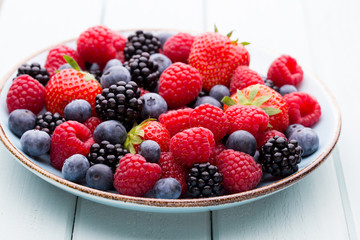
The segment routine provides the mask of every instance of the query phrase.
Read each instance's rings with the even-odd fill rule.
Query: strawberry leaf
[[[240,43],[244,46],[251,44],[248,42],[242,42]]]
[[[74,69],[78,71],[82,71],[81,70],[77,62],[71,57],[67,55],[63,55],[63,57],[68,64]]]
[[[237,96],[238,100],[241,105],[246,105],[248,104],[248,100],[246,98],[240,90],[237,90]]]
[[[281,112],[281,110],[276,108],[266,107],[262,108],[262,110],[263,110],[270,116],[275,115]]]
[[[227,96],[226,96],[220,101],[223,103],[228,106],[230,106],[237,105],[237,104],[234,100]]]
[[[226,36],[229,38],[230,38],[234,31],[233,30],[229,32]]]
[[[248,98],[248,102],[252,103],[254,99],[258,92],[259,88],[259,87],[260,86],[256,85],[252,87],[251,87]]]
[[[253,100],[253,105],[260,107],[263,103],[267,102],[272,96],[273,95],[265,95],[267,96],[262,96],[258,98],[254,101]]]
[[[216,32],[218,32],[218,29],[215,23],[214,25],[214,32],[218,33]]]

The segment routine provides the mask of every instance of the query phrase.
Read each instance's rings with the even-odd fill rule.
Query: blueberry
[[[84,156],[80,154],[75,154],[70,157],[66,159],[63,165],[62,170],[63,177],[67,180],[74,182],[79,182],[83,179],[85,178],[87,170],[89,169],[90,165],[88,159]]]
[[[250,133],[246,131],[242,130],[238,130],[238,131],[233,132],[228,138],[226,142],[226,148],[228,149],[232,149],[236,151],[244,152],[252,156],[254,156],[256,152],[257,147],[257,143],[255,137]]]
[[[180,183],[175,179],[173,178],[165,178],[158,180],[155,184],[153,188],[154,197],[156,198],[169,199],[177,199],[181,195],[181,191],[182,191]]]
[[[113,185],[113,173],[110,167],[104,164],[95,164],[88,169],[86,173],[86,183],[87,183],[89,187],[94,188],[100,190],[104,190],[104,191],[112,189]]]
[[[214,106],[221,108],[222,108],[222,106],[220,102],[214,98],[210,96],[205,96],[198,98],[194,106],[195,107],[199,106],[203,104],[207,103]]]
[[[253,157],[256,162],[260,162],[258,160],[260,155],[258,150],[257,149]]]
[[[104,69],[103,72],[106,72],[110,67],[117,66],[123,66],[122,62],[120,60],[116,59],[113,59],[109,60],[106,64]]]
[[[163,32],[158,34],[157,35],[158,39],[159,38],[161,45],[161,49],[162,49],[164,45],[167,40],[168,39],[175,34],[167,32]]]
[[[88,71],[91,72],[100,71],[100,68],[98,64],[97,63],[93,63],[89,65],[91,66],[88,67]]]
[[[85,122],[87,119],[91,117],[92,111],[90,103],[85,100],[81,99],[76,99],[78,100],[74,100],[67,104],[64,110],[65,119],[68,120],[72,120],[77,121],[81,123]]]
[[[166,56],[162,54],[158,53],[157,53],[150,55],[150,60],[158,64],[158,70],[160,74],[167,68],[172,64],[171,60]]]
[[[230,96],[230,92],[228,88],[226,86],[222,85],[214,85],[216,86],[212,87],[209,93],[209,97],[210,96],[214,98],[220,102],[223,98],[225,96]]]
[[[50,137],[46,132],[38,130],[27,130],[21,137],[20,142],[22,150],[26,153],[32,156],[39,156],[47,153],[50,149],[51,138]]]
[[[142,119],[152,118],[156,118],[156,119],[163,113],[167,112],[168,107],[166,102],[163,97],[156,93],[147,93],[142,96],[144,100],[144,104],[142,109],[141,116]]]
[[[143,142],[142,142],[139,147],[139,154],[143,156],[146,160],[147,162],[156,163],[160,160],[161,152],[161,151],[160,147],[158,143],[152,140],[147,140]]]
[[[313,129],[306,127],[295,130],[291,135],[290,134],[289,140],[296,140],[303,150],[303,152],[302,156],[305,157],[310,155],[316,151],[319,147],[319,138],[317,134]]]
[[[69,63],[66,63],[62,65],[58,68],[58,72],[59,71],[66,69],[73,69]]]
[[[130,73],[125,67],[121,66],[113,66],[104,71],[104,72],[101,77],[100,80],[101,85],[103,89],[106,88],[110,87],[111,85],[115,84],[120,81],[123,81],[127,83],[131,81],[131,77]]]
[[[281,86],[279,91],[282,96],[284,96],[286,94],[293,93],[291,92],[296,92],[298,91],[296,87],[295,86],[286,84],[287,85],[283,85],[282,88]]]
[[[36,124],[36,115],[31,112],[31,111],[24,109],[17,109],[13,111],[12,111],[9,116],[8,123],[9,128],[17,137],[21,137],[27,130],[34,129]]]
[[[288,138],[290,137],[292,133],[299,129],[304,128],[304,126],[300,124],[291,124],[293,125],[289,125],[286,130],[285,132],[285,136]]]
[[[101,123],[96,127],[93,135],[95,142],[100,144],[103,140],[109,141],[110,143],[115,144],[123,144],[126,138],[127,134],[125,127],[118,121],[114,120],[109,120]]]

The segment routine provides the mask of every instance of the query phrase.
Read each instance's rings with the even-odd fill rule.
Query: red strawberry
[[[91,117],[87,119],[83,124],[87,127],[88,127],[92,134],[96,128],[102,121],[102,120],[97,117]]]
[[[257,140],[257,145],[258,149],[266,143],[267,141],[268,140],[274,137],[274,136],[283,137],[287,140],[286,136],[283,133],[276,130],[269,130],[261,134]]]
[[[189,56],[189,64],[199,70],[200,73],[203,78],[203,84],[202,86],[205,91],[209,91],[213,86],[221,84],[229,87],[231,77],[235,69],[240,65],[249,65],[250,55],[244,46],[231,41],[228,36],[224,36],[216,32],[211,34],[210,32],[201,34],[195,37]]]
[[[170,59],[173,63],[178,62],[188,63],[188,59],[190,52],[191,47],[195,37],[187,33],[178,33],[178,34],[171,36],[165,43],[163,47],[163,54],[170,58]]]
[[[63,56],[66,55],[72,58],[77,62],[78,62],[81,67],[83,67],[83,65],[79,58],[78,54],[75,50],[68,46],[64,45],[60,45],[51,49],[48,54],[46,60],[45,67],[49,74],[50,78],[54,75],[60,66],[67,63]]]
[[[296,60],[290,56],[288,55],[283,55],[276,59],[275,59],[271,65],[268,70],[267,77],[269,79],[273,81],[276,86],[280,87],[286,84],[297,86],[303,79],[303,71],[300,65],[298,65]]]
[[[258,73],[251,69],[247,66],[240,66],[238,67],[237,67],[233,74],[231,78],[230,87],[230,93],[233,94],[239,89],[240,90],[251,85],[258,84],[264,84],[264,80],[263,79]]]
[[[173,110],[167,111],[169,112],[164,113],[159,116],[159,122],[163,124],[168,130],[170,134],[170,136],[174,136],[175,134],[184,130],[190,128],[189,121],[189,116],[193,109],[189,108],[182,108],[184,109]]]

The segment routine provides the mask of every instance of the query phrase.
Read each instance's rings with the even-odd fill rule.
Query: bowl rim
[[[0,138],[7,149],[23,166],[29,168],[38,174],[42,175],[44,179],[48,181],[52,180],[76,191],[94,196],[122,202],[147,206],[165,208],[188,208],[209,207],[222,205],[254,199],[279,191],[297,182],[302,179],[324,162],[327,157],[328,157],[335,147],[340,135],[341,129],[341,116],[339,107],[333,95],[325,84],[311,72],[306,70],[306,73],[318,81],[331,99],[337,118],[337,124],[335,132],[329,144],[321,154],[307,166],[299,171],[287,177],[265,186],[247,191],[239,193],[207,198],[189,199],[160,199],[140,197],[136,197],[98,190],[76,183],[66,180],[42,168],[28,158],[17,149],[11,142],[6,135],[2,125],[0,123]],[[47,51],[56,46],[76,41],[76,37],[68,40],[57,43],[44,48],[25,58],[13,67],[0,81],[0,93],[2,92],[7,81],[21,65],[27,62],[38,55]],[[144,31],[151,31],[155,32],[162,31],[178,32],[180,30],[168,29],[144,29]],[[121,33],[135,31],[134,29],[127,29],[116,32]],[[262,48],[266,51],[266,48]]]

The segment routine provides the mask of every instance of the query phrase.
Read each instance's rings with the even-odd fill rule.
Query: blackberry
[[[64,122],[65,122],[65,119],[58,113],[45,112],[44,114],[41,114],[37,116],[36,120],[36,124],[35,129],[44,131],[50,135],[51,136],[57,126],[58,126]]]
[[[276,177],[285,177],[290,175],[298,171],[298,163],[300,163],[303,150],[296,140],[290,140],[289,142],[283,137],[275,136],[267,141],[260,149],[259,163],[261,163],[263,171],[271,174]]]
[[[102,94],[98,94],[95,99],[95,110],[100,119],[104,121],[109,120],[116,120],[122,123],[128,131],[133,127],[134,122],[139,121],[144,102],[143,98],[141,96],[141,92],[136,83],[132,81],[128,82],[120,81],[116,84],[112,85],[108,88],[103,88]]]
[[[132,56],[130,60],[124,63],[124,67],[130,72],[131,76],[131,80],[137,83],[139,87],[141,87],[150,91],[154,91],[157,85],[158,80],[160,76],[160,74],[158,70],[158,65],[150,59],[150,54],[145,52],[141,53],[142,54]]]
[[[200,197],[198,198],[207,197],[212,197],[221,195],[222,187],[223,189],[222,182],[223,178],[221,174],[216,166],[212,165],[208,162],[204,163],[197,163],[193,165],[189,172],[186,180],[189,192],[191,193],[193,197]]]
[[[47,86],[46,85],[50,78],[49,79],[49,74],[45,68],[41,67],[41,66],[39,63],[35,62],[31,64],[24,64],[18,68],[18,71],[17,76],[23,75],[25,74],[29,75],[40,82],[43,86]]]
[[[161,48],[161,43],[158,37],[154,36],[152,33],[146,32],[145,33],[141,30],[138,30],[133,34],[129,36],[124,49],[125,60],[130,60],[131,56],[142,54],[140,53],[146,52],[150,54],[159,53],[159,49]]]
[[[100,82],[100,78],[102,75],[102,71],[100,69],[99,65],[96,63],[91,63],[93,64],[86,62],[85,61],[85,65],[86,71],[93,75],[98,82]]]
[[[264,82],[265,85],[269,87],[278,92],[280,92],[280,88],[279,87],[275,85],[273,81],[269,79],[265,79]]]
[[[126,149],[120,144],[112,144],[104,139],[100,144],[96,143],[93,144],[90,149],[90,153],[87,155],[88,161],[89,159],[90,166],[92,166],[96,164],[104,164],[110,167],[114,173],[119,162],[122,157],[129,153],[127,149]]]

